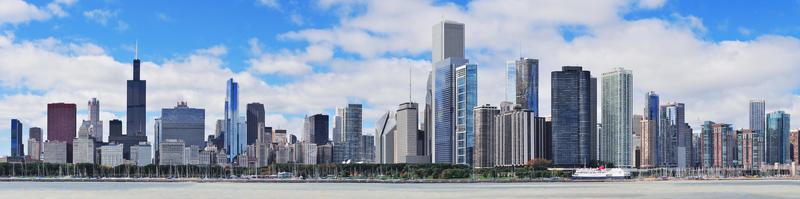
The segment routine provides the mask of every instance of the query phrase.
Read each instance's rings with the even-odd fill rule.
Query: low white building
[[[183,165],[184,161],[186,148],[184,143],[182,140],[174,139],[166,139],[159,144],[159,160],[158,165]]]
[[[49,140],[43,143],[43,151],[44,157],[43,162],[48,163],[52,163],[63,164],[67,163],[67,150],[66,143],[59,141],[51,141]]]
[[[200,164],[199,155],[199,147],[195,146],[196,145],[192,145],[184,148],[184,153],[183,164],[186,165],[196,165]]]
[[[73,157],[73,162],[71,162],[75,164],[86,163],[91,164],[95,164],[95,155],[96,150],[95,145],[95,141],[87,136],[88,137],[77,138],[73,139],[73,151],[72,149]]]
[[[123,164],[124,163],[123,154],[123,145],[121,144],[107,144],[109,145],[102,146],[100,147],[101,159],[101,165],[111,167],[115,167]]]
[[[137,145],[133,146],[131,146],[130,151],[130,158],[133,163],[134,164],[138,166],[144,166],[152,164],[152,146],[147,142],[141,142]]]

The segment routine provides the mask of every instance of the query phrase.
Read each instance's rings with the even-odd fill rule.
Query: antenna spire
[[[135,60],[138,60],[139,59],[138,54],[138,40],[136,40],[135,45]]]
[[[412,102],[412,67],[414,66],[410,65],[409,66],[409,102]]]

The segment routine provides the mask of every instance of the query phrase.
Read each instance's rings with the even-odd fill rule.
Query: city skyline
[[[430,26],[440,20],[440,12],[446,18],[466,24],[466,58],[478,65],[478,104],[498,105],[504,97],[505,60],[515,60],[521,56],[540,60],[540,116],[550,116],[549,72],[558,70],[562,65],[580,65],[597,75],[621,65],[635,74],[634,110],[643,110],[642,94],[650,89],[660,94],[662,104],[679,101],[686,104],[686,121],[698,134],[701,121],[707,120],[731,124],[736,129],[748,127],[747,104],[750,99],[766,99],[766,113],[781,110],[797,115],[797,82],[792,80],[798,72],[798,33],[777,33],[756,29],[741,37],[718,36],[704,37],[722,32],[700,12],[689,9],[661,17],[657,13],[672,9],[673,1],[645,5],[644,1],[622,1],[624,6],[633,10],[623,14],[601,2],[602,14],[621,17],[600,17],[597,22],[587,18],[572,19],[555,15],[552,23],[585,25],[587,30],[568,30],[555,36],[535,34],[539,29],[528,29],[480,33],[482,27],[493,27],[480,18],[486,2],[476,1],[465,4],[453,3],[440,4],[422,1],[408,3],[424,7],[425,20],[407,31],[360,25],[356,21],[369,21],[379,17],[379,6],[345,17],[353,21],[313,24],[312,18],[304,25],[287,26],[297,30],[279,30],[273,35],[268,32],[242,36],[239,43],[213,39],[206,46],[180,45],[190,49],[159,50],[160,41],[145,33],[134,33],[146,27],[144,21],[133,21],[128,5],[112,4],[106,8],[93,2],[53,3],[63,8],[64,17],[44,8],[45,3],[23,3],[38,7],[41,12],[51,12],[48,20],[43,17],[0,19],[0,29],[12,32],[0,37],[0,57],[10,61],[0,62],[3,96],[0,100],[0,116],[3,121],[18,118],[23,122],[23,143],[27,143],[27,129],[36,126],[47,130],[45,110],[48,103],[64,102],[77,104],[77,122],[88,117],[85,102],[95,97],[102,102],[100,117],[104,122],[119,118],[126,125],[124,81],[130,78],[131,60],[134,56],[135,41],[139,40],[139,56],[142,60],[142,79],[148,81],[146,131],[151,143],[153,122],[163,108],[170,108],[182,98],[194,107],[206,109],[205,135],[213,134],[213,122],[223,117],[224,81],[231,77],[241,84],[239,107],[252,102],[263,103],[267,112],[266,125],[282,129],[299,136],[302,132],[303,116],[320,113],[332,116],[335,108],[351,103],[364,103],[363,134],[372,134],[375,121],[385,110],[396,110],[397,105],[407,101],[408,77],[392,75],[412,72],[412,101],[423,104],[427,74],[432,64],[428,59],[430,43],[401,45],[394,42],[418,38],[429,42]],[[663,51],[648,48],[639,54],[629,54],[631,48],[644,46],[626,43],[619,47],[602,45],[621,39],[607,34],[617,28],[623,30],[622,35],[644,40],[637,28],[653,28],[662,38],[656,42],[666,42],[675,37],[677,44],[690,43],[686,49],[676,47]],[[770,80],[750,86],[695,78],[693,73],[705,71],[722,71],[720,75],[734,76],[744,74],[741,70],[757,68],[754,63],[770,65],[752,75]],[[53,29],[36,35],[30,32],[63,23],[112,29],[125,20],[129,28],[108,38],[76,30],[67,30],[72,36],[89,38],[85,40],[70,39],[70,35],[58,35]],[[266,5],[255,1],[246,4],[261,13],[292,12],[292,5],[279,3]],[[373,48],[314,36],[309,28],[320,28],[326,34],[369,41]],[[708,60],[685,54],[698,53],[697,48],[706,49],[714,56],[738,52],[742,58]],[[542,47],[522,46],[517,42],[505,40],[506,34],[530,43],[556,47],[556,51],[574,48],[575,52],[561,53],[546,52]],[[373,37],[361,38],[347,34],[346,28],[391,33],[387,38]],[[545,16],[508,22],[497,29],[511,28],[515,23],[533,27],[548,21]],[[155,10],[178,24],[187,23],[179,15]],[[673,62],[663,60],[656,53],[678,54],[675,59],[692,58]],[[601,49],[620,53],[600,53],[604,60],[582,54]],[[672,66],[688,66],[699,63],[700,69],[666,69]],[[97,17],[104,10],[111,12],[103,25]],[[1,136],[0,148],[8,149],[9,136]],[[7,121],[3,122],[0,131],[11,132]],[[660,70],[673,77],[669,79],[653,73]],[[721,88],[736,90],[733,94],[714,91]],[[384,88],[386,93],[374,94],[371,88]],[[341,3],[325,9],[331,10],[349,5]],[[336,82],[338,78],[352,78],[357,81]],[[368,5],[389,4],[393,2],[369,2]],[[462,6],[466,10],[453,12],[452,8]],[[281,37],[291,41],[286,43],[271,37]],[[726,66],[714,65],[714,61],[722,61]],[[541,30],[552,31],[553,27],[544,26]],[[481,55],[488,50],[497,55]],[[283,44],[275,50],[273,44]],[[49,65],[61,65],[62,70]],[[614,22],[606,26],[600,22]],[[159,13],[151,13],[155,19]],[[50,74],[54,71],[64,75]]]

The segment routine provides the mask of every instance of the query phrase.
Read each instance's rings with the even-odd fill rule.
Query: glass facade
[[[631,135],[633,131],[632,127],[633,107],[633,80],[631,71],[619,68],[614,71],[602,74],[602,81],[603,85],[602,94],[603,128],[601,143],[601,160],[614,163],[616,166],[629,167],[633,166],[631,160]]]
[[[597,126],[592,121],[592,101],[597,99],[592,99],[592,83],[591,72],[582,70],[580,66],[564,66],[561,71],[553,71],[551,76],[552,86],[551,97],[552,117],[553,163],[557,165],[585,165],[591,162],[592,146],[592,138],[597,132],[593,132]]]
[[[238,125],[239,121],[238,110],[238,83],[231,78],[227,81],[226,88],[226,93],[224,121],[225,149],[228,155],[229,162],[230,160],[232,163],[236,156],[240,153],[242,148],[239,142],[239,131]]]
[[[790,115],[782,111],[776,111],[766,115],[766,150],[767,154],[766,163],[769,164],[777,163],[782,164],[791,163],[790,156],[789,134],[790,132]]]
[[[433,163],[440,163],[449,164],[454,163],[455,146],[454,142],[455,138],[455,120],[456,116],[454,112],[456,103],[455,98],[455,67],[467,64],[469,60],[457,58],[448,58],[435,64],[435,69],[432,76],[433,82],[433,122],[433,151]]]
[[[472,163],[472,155],[474,147],[473,108],[477,106],[477,65],[473,64],[466,64],[459,66],[455,69],[456,89],[455,102],[456,100],[456,131],[456,163],[471,165]]]
[[[515,70],[516,82],[514,82],[516,91],[515,90],[516,95],[514,99],[516,100],[516,104],[520,105],[522,109],[526,109],[534,112],[534,115],[538,117],[539,113],[538,108],[538,69],[539,61],[536,59],[521,58],[515,62]]]
[[[505,101],[511,101],[516,99],[517,91],[516,85],[517,83],[517,70],[516,61],[508,61],[507,60],[506,65],[505,82],[506,80],[505,87]]]
[[[23,126],[21,122],[17,119],[12,119],[11,122],[11,147],[11,157],[20,157],[24,156],[23,148],[22,135],[22,130]]]
[[[765,161],[766,153],[766,130],[765,126],[766,122],[765,115],[766,115],[765,108],[765,100],[751,100],[749,104],[749,125],[753,135],[753,152],[752,163],[755,168],[761,163]]]
[[[358,161],[367,161],[371,162],[372,160],[367,160],[359,156],[359,154],[362,150],[361,149],[362,125],[362,104],[349,104],[345,110],[343,124],[343,128],[345,140],[344,140],[346,147],[346,152],[345,159],[349,160]]]

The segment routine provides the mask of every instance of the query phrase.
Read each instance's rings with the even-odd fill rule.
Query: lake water
[[[167,198],[233,198],[237,199],[254,198],[346,198],[413,199],[436,198],[616,198],[789,198],[800,198],[800,180],[755,180],[753,181],[672,181],[650,182],[582,182],[560,183],[505,183],[495,184],[491,183],[473,184],[346,184],[342,183],[320,184],[305,183],[295,184],[271,183],[169,183],[109,182],[0,182],[0,198],[88,198],[121,199],[129,198],[144,199]]]

